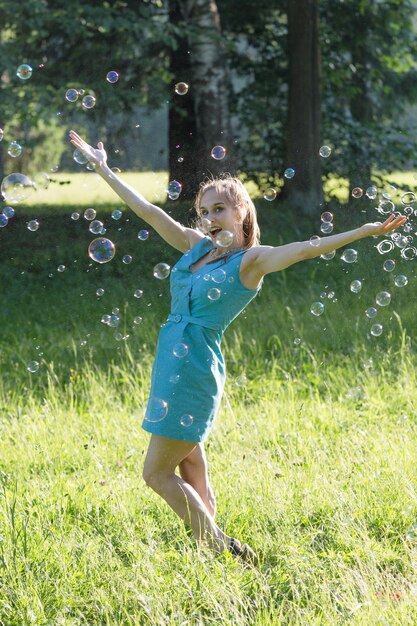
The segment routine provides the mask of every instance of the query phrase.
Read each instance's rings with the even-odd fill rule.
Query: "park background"
[[[140,624],[225,625],[415,624],[417,579],[416,417],[415,225],[416,33],[417,5],[408,1],[260,0],[256,3],[221,0],[15,2],[1,0],[0,177],[21,172],[36,183],[25,202],[2,201],[1,211],[12,205],[16,213],[0,231],[0,625]],[[322,235],[322,212],[332,212],[335,233],[381,219],[394,209],[408,213],[408,225],[382,249],[374,239],[355,242],[356,262],[346,262],[340,249],[333,259],[314,259],[267,277],[259,296],[230,328],[223,343],[229,377],[224,402],[207,448],[222,528],[254,545],[261,555],[260,568],[246,569],[225,554],[218,558],[197,550],[172,512],[142,483],[141,470],[148,437],[140,428],[159,327],[169,313],[169,285],[152,274],[156,263],[174,264],[179,254],[166,246],[151,228],[147,240],[137,236],[147,226],[113,195],[94,172],[74,161],[67,133],[71,127],[92,142],[104,141],[111,166],[142,193],[184,223],[194,219],[192,198],[203,176],[231,171],[242,178],[255,200],[264,244],[275,245]],[[112,262],[99,266],[87,254],[93,236],[83,211],[93,207],[117,250]],[[68,89],[83,90],[97,101],[90,110],[65,98]],[[182,192],[176,200],[166,193],[169,180],[181,181]],[[120,324],[112,328],[100,320],[118,307]],[[15,72],[24,62],[32,67],[32,77],[22,81]],[[376,305],[376,295],[385,290],[392,296],[387,306]],[[218,144],[226,149],[225,159],[214,160],[210,152]],[[18,158],[9,155],[11,141],[23,147]],[[175,93],[178,82],[188,83],[187,94]],[[116,83],[105,80],[109,70],[120,73]],[[312,303],[322,303],[322,314],[311,314]],[[352,281],[361,281],[361,291],[351,291]],[[377,311],[375,319],[364,313],[373,306]]]

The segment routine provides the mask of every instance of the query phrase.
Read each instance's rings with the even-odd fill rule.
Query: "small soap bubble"
[[[218,284],[224,282],[226,279],[226,273],[223,269],[219,268],[217,268],[211,272],[211,280],[214,282]]]
[[[313,247],[317,247],[320,243],[321,239],[318,235],[313,235],[312,237],[311,235],[309,242]]]
[[[96,102],[96,98],[92,95],[88,94],[84,96],[82,100],[82,104],[83,108],[87,110],[91,109],[95,106]]]
[[[49,186],[50,182],[50,178],[47,173],[43,172],[39,172],[35,174],[34,175],[32,179],[32,180],[36,189],[47,189]]]
[[[395,211],[395,207],[394,203],[390,200],[383,200],[385,201],[381,201],[377,208],[377,209],[380,213],[385,215],[393,213]]]
[[[319,301],[312,303],[311,307],[310,308],[310,312],[315,316],[319,316],[324,312],[324,308],[325,308],[323,303]]]
[[[149,236],[149,231],[145,229],[143,229],[139,231],[138,235],[138,239],[142,240],[143,241],[147,240]]]
[[[357,199],[361,198],[363,194],[363,190],[359,187],[356,187],[352,189],[351,195],[356,199]]]
[[[366,316],[370,319],[373,319],[377,314],[377,309],[374,307],[369,307],[365,312]]]
[[[406,247],[401,250],[401,257],[405,259],[406,260],[410,260],[414,259],[417,255],[417,248],[416,248],[412,246],[410,247]]]
[[[30,220],[27,224],[27,228],[31,231],[33,232],[38,230],[40,224],[39,224],[38,220]]]
[[[145,420],[151,422],[158,422],[164,419],[168,412],[168,403],[164,400],[153,396],[150,398],[145,418]]]
[[[132,261],[132,256],[130,255],[124,255],[122,259],[122,262],[125,264],[130,264]]]
[[[4,131],[1,127],[0,129],[0,141],[2,141],[4,137]]]
[[[389,240],[382,240],[376,247],[376,248],[380,254],[385,254],[393,250],[394,246],[394,245],[393,241]]]
[[[380,306],[387,306],[390,304],[391,300],[391,295],[389,292],[385,291],[380,291],[376,296],[376,300],[375,298],[376,303]]]
[[[106,80],[110,83],[114,84],[115,83],[119,80],[119,75],[117,71],[111,70],[113,71],[109,71],[106,76]]]
[[[114,307],[112,310],[112,314],[115,315],[119,315],[120,311],[121,310],[117,307]]]
[[[93,240],[90,244],[88,249],[88,253],[90,257],[96,262],[102,264],[106,263],[110,261],[114,258],[115,254],[115,246],[112,241],[108,239],[100,237]]]
[[[320,231],[324,234],[330,234],[333,230],[333,224],[330,222],[322,222],[321,226],[320,227]]]
[[[263,196],[265,200],[269,201],[273,201],[277,196],[277,190],[273,188],[269,188],[265,190]]]
[[[362,282],[359,280],[353,280],[350,285],[350,290],[354,293],[358,293],[361,291],[362,287]]]
[[[205,275],[204,273],[203,280],[205,281],[209,281],[211,277],[212,276],[208,273],[206,273]]]
[[[119,220],[122,216],[122,211],[118,209],[111,211],[111,215],[112,219],[117,220]]]
[[[103,296],[105,292],[106,291],[102,288],[98,288],[96,291],[96,295],[99,297]]]
[[[65,271],[66,268],[64,264],[63,266],[62,264],[58,266],[57,271],[61,273]]]
[[[73,212],[71,215],[71,219],[75,221],[79,219],[80,217],[80,213],[76,212]]]
[[[406,275],[400,274],[395,277],[394,282],[397,287],[403,287],[407,285],[408,283],[408,279]]]
[[[404,205],[409,205],[415,202],[416,198],[416,194],[412,192],[405,192],[401,197],[401,203]]]
[[[179,196],[182,190],[182,185],[179,181],[173,180],[168,183],[168,189],[167,191],[170,198],[171,199],[178,199]]]
[[[325,260],[330,260],[334,258],[336,253],[336,251],[335,250],[331,251],[331,252],[320,255],[320,259],[321,258]]]
[[[1,228],[5,227],[8,223],[8,217],[3,213],[1,213],[0,216],[0,228]]]
[[[109,325],[111,317],[110,315],[106,314],[102,316],[101,321],[104,324]]]
[[[374,199],[377,197],[378,191],[376,186],[375,186],[372,185],[367,188],[365,193],[368,198],[370,199]]]
[[[219,299],[221,295],[221,291],[219,289],[215,288],[211,288],[210,290],[209,288],[207,295],[210,301],[215,301]]]
[[[397,234],[399,233],[395,233],[398,235],[394,240],[394,245],[399,248],[401,249],[406,247],[408,243],[408,238]]]
[[[292,179],[293,178],[295,174],[295,170],[292,168],[286,168],[284,172],[284,177],[288,179]]]
[[[331,300],[335,297],[335,292],[333,291],[329,291],[328,295],[327,293],[327,298]]]
[[[327,146],[328,145],[324,145],[320,147],[319,151],[319,155],[324,158],[328,158],[330,156],[331,152],[331,147]]]
[[[189,414],[185,414],[180,418],[180,422],[181,426],[186,427],[186,428],[191,426],[193,424],[193,420],[194,420],[193,416]]]
[[[39,369],[39,362],[35,361],[30,361],[27,365],[27,370],[31,373],[36,373]]]
[[[395,260],[389,259],[385,261],[383,265],[383,269],[388,272],[394,271],[396,263]]]
[[[75,89],[71,88],[66,91],[65,97],[68,102],[76,102],[79,96],[79,92]]]
[[[237,377],[235,381],[235,385],[242,388],[247,386],[247,378],[245,374],[241,374],[241,375]]]
[[[86,220],[91,221],[95,219],[96,215],[96,211],[92,208],[87,208],[84,213],[84,217]]]
[[[294,345],[298,345],[297,346],[301,344],[301,338],[297,338],[299,337],[295,338],[294,339],[293,341]]]
[[[226,155],[226,150],[223,146],[217,145],[212,148],[211,153],[212,158],[216,160],[220,160],[224,158]]]
[[[208,234],[210,230],[211,226],[211,221],[206,218],[202,217],[204,218],[201,218],[199,226],[203,233]]]
[[[19,65],[16,71],[16,74],[19,79],[23,80],[27,80],[31,78],[32,74],[33,71],[31,66],[27,64],[23,64]]]
[[[381,335],[383,331],[383,326],[380,324],[377,323],[372,325],[370,331],[371,335],[375,336],[376,337]]]
[[[174,374],[169,377],[169,382],[173,384],[177,384],[178,383],[180,379],[180,375],[178,374]]]
[[[173,346],[173,354],[175,357],[180,359],[185,357],[188,355],[189,349],[187,344],[180,342]]]
[[[86,165],[84,164],[88,163],[88,158],[82,153],[80,149],[76,148],[73,153],[73,160],[77,162],[77,163],[81,165]]]
[[[326,211],[321,214],[321,221],[325,223],[331,223],[333,220],[333,213]]]
[[[158,279],[161,280],[165,279],[169,276],[170,270],[171,269],[169,265],[165,263],[159,263],[154,266],[153,271],[153,276]]]
[[[175,93],[182,96],[187,94],[189,89],[189,85],[187,83],[183,82],[179,82],[175,84]]]
[[[141,316],[138,316],[134,317],[133,321],[135,325],[138,325],[142,323],[143,319]]]
[[[346,249],[341,256],[341,259],[345,262],[350,264],[356,262],[357,260],[358,254],[356,250],[352,249]]]
[[[89,231],[94,234],[101,234],[101,231],[103,227],[103,223],[101,221],[97,220],[92,220],[89,226]]]
[[[137,289],[136,291],[135,289],[133,296],[134,294],[134,297],[139,299],[140,298],[143,296],[143,290],[139,289]]]
[[[405,535],[406,540],[413,543],[417,542],[417,525],[414,525],[410,527],[410,528],[407,532],[406,537]]]
[[[17,142],[16,141],[12,141],[9,145],[7,151],[10,157],[15,158],[19,157],[22,153],[23,149],[21,145]]]
[[[119,315],[112,313],[109,320],[109,326],[114,328],[115,327],[119,326],[121,320]]]
[[[217,236],[215,240],[216,245],[223,248],[229,247],[233,242],[234,236],[232,232],[225,230],[221,230],[219,234]]]

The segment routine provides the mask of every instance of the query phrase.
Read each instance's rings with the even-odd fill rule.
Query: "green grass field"
[[[149,436],[140,428],[159,326],[169,311],[169,284],[152,278],[152,267],[161,260],[171,264],[179,257],[153,231],[145,242],[136,238],[144,224],[126,208],[119,223],[110,219],[110,210],[121,205],[105,198],[84,203],[72,194],[70,204],[23,205],[0,235],[0,625],[98,625],[345,626],[416,625],[417,618],[417,500],[416,261],[404,261],[397,247],[388,255],[378,254],[375,239],[357,241],[358,262],[343,263],[340,250],[332,261],[312,260],[267,277],[259,296],[230,327],[222,344],[229,373],[224,402],[207,446],[212,481],[218,500],[218,523],[231,535],[249,541],[262,556],[258,569],[246,569],[228,555],[215,556],[196,548],[177,516],[144,484],[140,474]],[[296,221],[286,206],[256,200],[264,243],[275,245],[317,233],[321,219],[312,224]],[[70,220],[77,206],[94,206],[117,247],[116,259],[105,265],[94,264],[85,253],[91,237],[85,219]],[[337,208],[334,232],[377,219],[374,209],[363,201],[355,212],[350,205]],[[364,315],[382,289],[391,292],[391,301],[372,321]],[[120,308],[122,325],[111,330],[99,321],[115,307]],[[325,312],[317,318],[309,312],[312,302],[323,301]],[[30,233],[25,222],[38,215],[40,230]],[[385,272],[381,266],[389,256],[397,262],[394,272]],[[407,274],[408,285],[396,288],[394,276]],[[369,334],[372,323],[384,325],[379,338]],[[363,281],[360,294],[349,291],[353,279]],[[27,363],[37,360],[39,371],[30,374]],[[132,264],[122,263],[123,254],[132,254]],[[144,290],[141,299],[133,296],[136,289]]]

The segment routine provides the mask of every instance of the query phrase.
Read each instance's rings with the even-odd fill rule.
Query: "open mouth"
[[[212,238],[214,238],[220,233],[222,229],[217,227],[212,227],[214,228],[210,229],[210,234]]]

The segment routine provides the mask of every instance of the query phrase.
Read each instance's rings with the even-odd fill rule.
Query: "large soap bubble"
[[[106,238],[101,237],[93,240],[90,244],[88,250],[89,256],[96,262],[101,264],[106,263],[110,261],[114,258],[115,252],[115,246],[112,241]]]
[[[12,173],[4,178],[1,185],[1,193],[6,201],[11,204],[17,204],[27,199],[33,190],[33,182],[29,177],[20,173]]]

